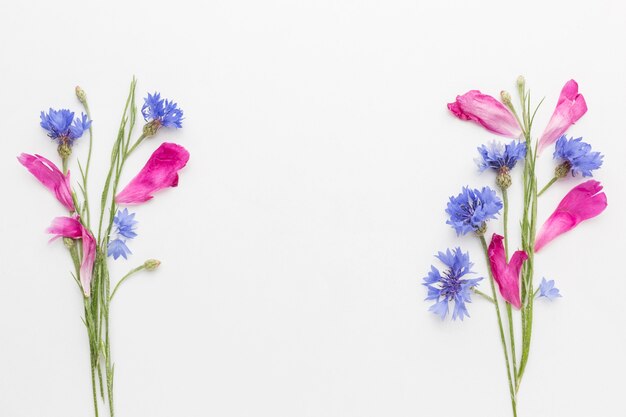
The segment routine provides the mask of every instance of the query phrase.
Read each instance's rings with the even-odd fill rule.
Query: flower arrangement
[[[122,283],[141,270],[154,271],[160,264],[160,260],[148,259],[115,282],[109,274],[108,260],[127,259],[131,253],[129,242],[137,236],[135,215],[124,206],[140,204],[153,198],[153,193],[165,188],[178,186],[178,173],[187,163],[190,154],[182,146],[172,143],[163,143],[155,150],[139,173],[119,191],[123,171],[130,156],[145,140],[154,136],[163,128],[182,128],[183,113],[176,103],[160,97],[160,93],[148,94],[141,109],[145,123],[139,136],[133,140],[133,133],[137,120],[137,108],[135,104],[136,79],[132,79],[117,136],[113,143],[109,166],[99,200],[99,216],[93,218],[88,190],[93,140],[93,127],[86,94],[80,87],[76,87],[76,95],[84,110],[80,117],[75,117],[75,113],[66,109],[41,112],[41,126],[56,144],[61,163],[61,170],[56,164],[40,155],[22,153],[17,159],[38,181],[51,191],[68,213],[64,216],[54,218],[47,232],[52,235],[51,241],[62,238],[74,268],[73,276],[84,302],[84,322],[88,334],[93,402],[95,416],[99,415],[99,398],[108,407],[110,416],[114,417],[114,365],[111,355],[111,339],[109,314],[113,298]],[[87,157],[84,164],[78,161],[79,179],[76,190],[71,183],[69,166],[72,161],[73,145],[88,132],[89,137]]]
[[[590,179],[576,186],[565,195],[554,211],[537,231],[538,220],[537,211],[539,199],[556,181],[567,176],[591,177],[594,171],[601,167],[603,157],[580,138],[567,138],[566,131],[587,112],[584,96],[578,92],[578,84],[572,79],[564,85],[552,116],[538,141],[533,139],[533,122],[541,102],[533,108],[524,77],[519,77],[516,84],[521,106],[516,108],[509,93],[502,91],[500,100],[476,90],[470,91],[448,104],[448,108],[458,119],[475,122],[493,134],[513,139],[511,143],[494,142],[478,147],[477,165],[480,171],[494,171],[497,191],[489,187],[478,189],[464,187],[459,195],[450,197],[446,210],[448,217],[447,223],[453,227],[458,236],[472,234],[480,240],[485,256],[490,290],[488,294],[477,289],[483,278],[466,278],[473,273],[469,255],[458,248],[437,253],[436,258],[446,267],[441,270],[434,266],[423,280],[428,292],[426,300],[434,302],[429,310],[444,319],[453,303],[452,320],[470,317],[466,305],[474,294],[493,304],[495,310],[505,363],[513,415],[517,416],[518,391],[529,359],[533,322],[533,306],[536,298],[556,299],[562,295],[553,280],[542,278],[537,288],[535,276],[535,255],[555,238],[603,212],[608,204],[600,182]],[[520,219],[521,241],[514,253],[508,239],[509,213],[508,190],[514,187],[510,173],[518,163],[523,164],[521,190],[523,205]],[[553,155],[556,165],[553,177],[539,190],[535,167],[540,155],[553,145],[555,149]],[[490,244],[486,239],[488,227],[502,213],[502,234],[492,233]],[[515,335],[514,318],[521,321],[521,335]],[[504,302],[504,312],[499,306]]]

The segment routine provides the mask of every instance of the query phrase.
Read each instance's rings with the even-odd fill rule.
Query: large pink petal
[[[163,143],[151,156],[144,167],[137,175],[116,197],[116,202],[120,204],[133,204],[142,203],[153,198],[152,194],[157,191],[167,187],[174,187],[178,185],[178,171],[185,166],[189,158],[189,154],[187,150],[181,146],[173,143]]]
[[[569,127],[580,119],[587,112],[587,106],[583,95],[578,93],[578,84],[573,80],[569,80],[563,87],[556,107],[551,118],[542,135],[539,141],[538,152],[540,152],[546,147],[553,143],[566,132]]]
[[[457,117],[462,120],[471,120],[479,124],[491,132],[500,135],[513,138],[517,138],[523,133],[514,115],[500,102],[491,96],[483,94],[477,90],[471,90],[465,94],[457,97],[455,102],[448,104],[448,109]]]
[[[69,171],[66,176],[60,171],[56,165],[47,159],[39,155],[32,155],[23,153],[18,157],[18,161],[32,173],[44,186],[54,193],[58,201],[66,207],[70,211],[76,211],[73,203],[70,183],[70,176]]]
[[[85,296],[89,297],[94,264],[96,255],[96,242],[93,236],[80,222],[77,216],[73,217],[58,217],[54,219],[51,225],[46,231],[51,234],[56,235],[51,240],[63,237],[82,240],[82,260],[80,270],[80,280]]]
[[[498,285],[501,294],[504,299],[517,308],[521,308],[521,304],[519,282],[520,271],[523,263],[528,257],[524,251],[516,251],[513,255],[509,263],[507,263],[503,242],[503,237],[497,234],[493,234],[491,242],[488,249],[488,254],[490,262],[490,266],[495,280]]]
[[[603,189],[599,181],[589,180],[575,187],[566,194],[555,210],[542,226],[536,237],[535,244],[535,252],[539,251],[548,243],[560,235],[574,228],[582,221],[595,217],[604,211],[607,206],[607,200],[605,192],[599,192]]]

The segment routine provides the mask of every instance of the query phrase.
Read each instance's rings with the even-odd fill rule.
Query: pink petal
[[[553,143],[566,132],[568,128],[580,119],[587,112],[587,106],[583,95],[578,93],[578,84],[573,80],[569,80],[563,87],[556,107],[550,120],[539,141],[538,152],[540,152],[546,147]]]
[[[96,242],[93,236],[80,222],[77,216],[73,217],[58,217],[54,219],[51,225],[46,231],[55,235],[51,240],[54,240],[63,237],[75,239],[82,239],[82,261],[80,271],[80,280],[85,296],[89,297],[90,293],[90,289],[96,253]]]
[[[521,305],[519,282],[520,271],[523,263],[528,257],[524,251],[516,251],[513,255],[509,263],[507,263],[503,242],[503,237],[497,234],[493,234],[491,242],[488,249],[488,253],[491,269],[495,280],[498,285],[502,297],[512,305],[519,309]]]
[[[589,180],[575,187],[566,194],[553,213],[545,222],[538,233],[535,242],[535,252],[539,252],[544,246],[558,236],[574,228],[582,221],[595,217],[604,211],[607,206],[607,200],[605,192],[599,193],[603,188],[599,181]]]
[[[18,157],[18,161],[32,173],[44,186],[54,193],[58,201],[66,207],[70,211],[76,211],[73,203],[70,183],[70,176],[69,171],[66,176],[60,171],[56,165],[47,159],[39,155],[32,155],[23,153]]]
[[[178,185],[178,176],[177,172],[185,166],[189,158],[189,154],[187,150],[181,146],[173,143],[163,143],[151,156],[144,167],[137,175],[116,197],[116,202],[120,204],[131,204],[142,203],[153,198],[152,193],[167,187],[174,187]]]
[[[491,96],[480,93],[478,90],[472,90],[461,96],[457,96],[456,101],[447,105],[449,110],[457,117],[462,120],[471,120],[479,124],[491,132],[506,137],[517,138],[523,133],[514,115],[500,102]]]

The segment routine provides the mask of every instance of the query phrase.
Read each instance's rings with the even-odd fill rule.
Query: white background
[[[87,91],[93,114],[96,144],[91,191],[95,202],[131,76],[138,76],[138,95],[156,90],[177,101],[186,113],[182,131],[163,131],[145,143],[129,163],[125,176],[128,181],[162,140],[181,142],[192,154],[178,187],[161,192],[151,203],[136,207],[139,237],[130,243],[133,257],[115,263],[116,276],[154,256],[164,262],[158,272],[136,276],[121,289],[111,311],[118,417],[199,416],[342,417],[452,415],[501,417],[510,415],[503,361],[492,307],[479,299],[469,306],[472,317],[464,322],[441,321],[428,312],[422,281],[437,251],[458,245],[469,251],[480,275],[486,274],[478,243],[470,236],[457,239],[443,212],[448,197],[465,185],[492,185],[493,174],[478,175],[473,160],[478,145],[495,138],[480,128],[453,118],[444,106],[457,95],[476,88],[496,96],[502,88],[513,92],[516,76],[524,74],[535,98],[547,97],[537,117],[535,136],[541,134],[566,79],[576,78],[590,110],[570,131],[606,154],[604,167],[595,176],[604,183],[610,205],[605,213],[555,241],[537,257],[537,275],[555,279],[564,297],[553,303],[537,301],[531,359],[520,394],[520,417],[623,415],[625,325],[623,252],[626,247],[623,103],[626,92],[626,13],[620,2],[560,2],[316,1],[104,2],[4,2],[0,8],[0,86],[2,203],[0,213],[0,417],[92,416],[87,340],[81,321],[81,299],[69,274],[71,264],[61,243],[48,244],[44,228],[64,210],[14,159],[21,151],[55,157],[55,148],[38,125],[39,112],[50,107],[81,110],[72,92],[77,83]],[[545,219],[565,192],[581,180],[568,178],[542,196],[539,218]],[[540,162],[540,182],[548,181],[553,165],[548,151]],[[76,143],[75,155],[85,158],[86,140]],[[492,222],[489,231],[500,231],[500,223]],[[521,192],[517,182],[510,194]]]

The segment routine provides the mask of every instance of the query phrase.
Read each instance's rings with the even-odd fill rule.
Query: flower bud
[[[145,124],[143,128],[143,133],[145,137],[147,137],[154,136],[157,132],[160,127],[161,126],[160,121],[155,119]]]
[[[74,247],[76,242],[75,241],[74,239],[66,237],[64,237],[63,240],[64,246],[69,249],[73,248]]]
[[[158,260],[154,259],[150,259],[144,262],[144,268],[149,271],[152,271],[156,269],[160,266],[161,262]]]
[[[475,230],[475,234],[478,236],[483,236],[485,233],[487,229],[487,225],[486,222],[483,222],[479,228]]]
[[[504,167],[504,169],[501,169],[498,173],[497,177],[496,178],[496,182],[499,188],[503,190],[505,190],[509,188],[512,183],[512,179],[510,174],[508,168]]]
[[[524,76],[520,75],[517,79],[517,85],[519,89],[523,91],[525,88],[525,80]]]
[[[567,176],[567,175],[570,171],[572,167],[571,163],[569,161],[565,161],[559,165],[555,168],[555,177],[558,178],[563,178]]]
[[[72,151],[72,150],[71,146],[67,143],[62,143],[62,144],[58,146],[58,152],[60,156],[62,159],[66,159],[71,155]]]
[[[511,104],[511,94],[506,91],[501,91],[501,99],[504,104],[508,106],[512,105]]]
[[[79,86],[76,86],[75,88],[75,92],[77,97],[82,104],[86,104],[86,94],[84,90]]]

